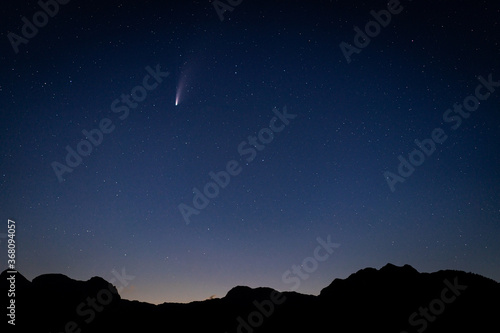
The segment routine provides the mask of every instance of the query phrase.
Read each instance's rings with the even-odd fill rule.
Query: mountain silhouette
[[[137,332],[162,330],[166,331],[247,333],[304,331],[353,332],[372,331],[395,332],[439,332],[498,331],[499,325],[496,318],[500,312],[500,283],[476,274],[444,269],[433,273],[420,273],[408,264],[401,267],[388,264],[379,270],[372,268],[365,268],[344,279],[335,279],[316,296],[290,292],[281,293],[271,288],[234,287],[223,297],[188,303],[165,303],[157,305],[122,299],[114,286],[100,277],[94,277],[87,281],[77,281],[61,274],[45,274],[37,277],[30,282],[19,273],[16,274],[16,326],[2,323],[6,331],[69,333],[94,332]],[[0,276],[6,300],[4,309],[8,306],[9,272],[3,271]]]

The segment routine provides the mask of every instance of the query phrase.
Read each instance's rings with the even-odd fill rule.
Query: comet
[[[186,84],[186,77],[184,74],[180,79],[176,90],[175,105],[176,106],[178,106],[180,104],[182,96],[183,96],[184,88]]]
[[[176,91],[175,102],[175,106],[179,106],[178,105],[180,101],[181,93],[181,89],[182,91],[181,87],[178,87]]]

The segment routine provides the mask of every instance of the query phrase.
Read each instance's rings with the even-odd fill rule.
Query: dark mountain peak
[[[379,270],[380,273],[387,275],[392,275],[409,276],[419,274],[419,273],[416,269],[406,263],[404,266],[397,266],[391,263],[388,263]]]
[[[19,272],[18,272],[14,275],[16,275],[16,283],[30,284],[31,282],[27,279]],[[11,273],[7,273],[10,271],[6,269],[1,273],[0,274],[0,280],[4,280],[11,275],[13,274]]]
[[[16,273],[15,274],[15,285],[17,290],[21,290],[21,292],[27,291],[29,290],[31,286],[31,282],[22,275],[22,274],[18,272]],[[0,286],[2,286],[2,290],[9,290],[10,288],[10,281],[6,279],[9,278],[13,275],[12,273],[8,273],[9,270],[4,270],[0,275]]]
[[[388,274],[409,273],[419,273],[416,269],[411,266],[407,264],[402,266],[397,266],[393,264],[389,263],[388,262],[385,266],[380,269],[380,272],[383,272]]]
[[[380,270],[384,270],[388,269],[393,270],[398,268],[399,267],[391,263],[387,263],[387,264],[380,269]]]
[[[116,287],[100,277],[93,277],[86,281],[76,280],[72,279],[65,275],[61,274],[55,274],[51,273],[41,275],[33,279],[31,285],[37,297],[51,297],[55,300],[59,299],[69,303],[80,302],[88,297],[95,297],[99,294],[105,293],[113,296],[114,301],[121,299]]]
[[[255,299],[262,299],[269,298],[270,294],[275,290],[267,287],[251,288],[247,286],[236,286],[229,291],[224,298],[224,299],[232,301],[250,300]]]
[[[239,295],[246,294],[251,292],[252,288],[251,288],[247,286],[235,286],[229,291],[225,297],[233,297],[237,295]]]
[[[88,285],[95,289],[105,289],[107,288],[117,294],[118,294],[118,292],[115,286],[101,277],[97,276],[94,276],[86,282]]]
[[[352,274],[347,279],[336,279],[327,287],[320,291],[320,295],[323,296],[330,295],[333,293],[343,292],[347,290],[352,290],[355,292],[366,291],[371,288],[385,288],[391,286],[399,285],[417,277],[420,273],[410,265],[398,266],[388,263],[379,270],[370,267],[362,269]]]
[[[379,279],[382,277],[390,278],[393,277],[401,278],[419,274],[419,272],[411,266],[407,264],[403,266],[397,266],[391,263],[387,263],[387,264],[378,270],[370,267],[362,269],[354,273],[346,279],[366,279],[375,278]]]
[[[50,273],[48,274],[44,274],[37,277],[32,280],[32,286],[38,290],[42,292],[54,292],[60,294],[65,294],[83,292],[86,287],[85,282],[72,279],[65,275],[61,274]]]
[[[64,274],[54,273],[49,273],[47,274],[43,274],[33,279],[32,283],[37,287],[47,288],[51,288],[55,287],[59,289],[61,288],[74,289],[78,289],[82,288],[89,289],[97,289],[108,288],[109,282],[102,278],[97,276],[95,276],[86,281],[77,280],[70,278]]]
[[[43,274],[36,277],[31,281],[35,285],[41,285],[45,286],[50,285],[58,285],[62,286],[70,284],[77,280],[74,280],[70,278],[63,274],[57,273],[50,273],[46,274]]]

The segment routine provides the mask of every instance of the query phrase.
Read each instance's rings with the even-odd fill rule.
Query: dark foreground
[[[497,318],[500,311],[500,284],[492,280],[475,274],[449,270],[432,273],[420,273],[408,265],[400,267],[389,264],[379,270],[368,268],[361,270],[344,280],[336,279],[317,296],[305,295],[293,292],[280,293],[268,288],[235,287],[223,298],[185,304],[169,303],[158,305],[121,299],[115,287],[101,278],[95,277],[87,281],[76,281],[59,274],[42,275],[29,282],[19,272],[16,276],[16,300],[15,326],[7,324],[9,300],[7,296],[9,288],[8,278],[10,274],[5,271],[0,276],[5,296],[2,326],[9,331],[68,333],[95,332],[153,332],[164,331],[238,333],[269,332],[388,332],[498,332],[500,326]]]

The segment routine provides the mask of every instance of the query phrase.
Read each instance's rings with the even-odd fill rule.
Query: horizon
[[[127,290],[128,286],[120,285],[121,279],[112,278],[113,282],[110,281],[100,276],[95,275],[86,279],[79,279],[59,273],[46,273],[40,274],[35,277],[30,279],[23,275],[22,272],[17,271],[17,274],[21,274],[25,278],[31,283],[34,278],[44,275],[63,275],[74,281],[88,282],[91,279],[96,277],[104,280],[109,283],[113,284],[118,290],[121,299],[132,301],[136,301],[143,302],[155,305],[166,303],[188,304],[194,302],[198,302],[215,299],[220,299],[226,297],[229,292],[235,288],[240,287],[247,287],[252,289],[252,290],[260,288],[270,288],[281,293],[290,292],[296,292],[303,295],[319,296],[321,291],[329,286],[334,281],[338,279],[344,280],[349,278],[352,275],[362,270],[369,269],[374,269],[378,271],[388,266],[393,266],[397,268],[402,268],[405,266],[409,266],[414,269],[420,274],[424,273],[426,274],[435,273],[439,271],[456,271],[463,272],[467,274],[472,273],[499,283],[499,281],[490,277],[481,275],[474,272],[469,272],[445,268],[439,269],[441,270],[431,272],[421,271],[409,264],[396,265],[392,263],[387,263],[379,268],[373,267],[365,267],[353,272],[344,278],[337,277],[333,279],[316,293],[304,293],[291,290],[282,290],[266,286],[235,285],[228,289],[224,295],[212,295],[204,299],[194,299],[189,301],[179,302],[181,301],[166,300],[153,303],[144,301],[145,300],[127,298],[123,296],[122,292]],[[8,268],[0,272],[8,272]],[[118,271],[118,275],[122,275]],[[128,283],[127,279],[124,280]],[[129,280],[133,282],[133,279]]]

